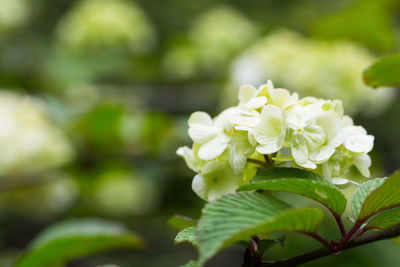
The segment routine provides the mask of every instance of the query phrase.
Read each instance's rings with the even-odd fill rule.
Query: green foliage
[[[277,180],[269,180],[254,182],[244,185],[239,188],[239,191],[258,190],[260,189],[265,190],[275,190],[279,191],[288,192],[301,195],[312,199],[319,202],[337,215],[341,215],[344,211],[346,207],[347,202],[345,197],[338,189],[333,186],[329,186],[325,184],[316,181],[303,179],[279,179]]]
[[[398,171],[386,179],[382,178],[373,180],[363,184],[360,188],[355,194],[352,199],[352,206],[354,214],[358,221],[363,221],[369,218],[373,215],[379,212],[384,210],[395,206],[400,204],[400,171]]]
[[[264,239],[259,241],[257,245],[258,245],[257,249],[257,253],[261,254],[262,256],[265,252],[279,244],[279,245],[283,247],[285,242],[285,236],[282,236],[282,237],[274,239]]]
[[[187,263],[181,266],[182,267],[199,267],[203,266],[198,262],[193,260],[191,261],[190,261]]]
[[[382,212],[373,217],[367,224],[365,227],[367,229],[384,229],[400,223],[400,207],[394,207],[396,208],[389,209]]]
[[[180,231],[188,227],[197,225],[197,222],[193,219],[185,216],[179,215],[174,215],[168,220],[168,224],[173,227]]]
[[[175,244],[183,243],[184,242],[188,242],[195,246],[197,246],[196,227],[197,226],[190,226],[180,231],[175,238]]]
[[[91,219],[84,220],[71,220],[62,222],[54,225],[44,231],[33,241],[28,250],[19,260],[14,267],[36,267],[53,266],[60,263],[65,263],[70,260],[74,259],[94,253],[106,250],[124,248],[139,248],[143,246],[143,242],[141,238],[128,230],[120,224]]]
[[[371,193],[374,190],[378,187],[382,185],[386,178],[377,178],[364,183],[360,186],[360,187],[352,197],[351,201],[351,205],[353,213],[356,219],[358,218],[363,205],[366,199]]]
[[[247,237],[265,233],[285,231],[304,232],[312,233],[315,232],[323,216],[322,210],[313,208],[289,209],[288,205],[272,197],[253,192],[241,192],[239,193],[226,195],[215,201],[207,204],[203,210],[198,226],[198,244],[200,252],[200,262],[203,263],[213,256],[219,250]]]
[[[394,53],[396,54],[389,55],[382,58],[376,62],[374,64],[364,71],[363,76],[364,82],[368,85],[372,87],[380,87],[385,86],[396,87],[400,87],[400,53]]]

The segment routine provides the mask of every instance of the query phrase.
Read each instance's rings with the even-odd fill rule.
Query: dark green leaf
[[[188,227],[192,226],[196,226],[197,224],[196,220],[185,216],[179,215],[175,215],[169,219],[168,224],[180,231]]]
[[[323,216],[323,212],[320,209],[312,208],[290,209],[286,204],[272,197],[254,192],[242,192],[235,194],[228,194],[213,202],[207,204],[202,212],[202,216],[199,222],[197,235],[200,254],[200,262],[203,263],[216,254],[219,250],[247,237],[265,233],[290,231],[299,232],[315,232]]]
[[[361,185],[360,187],[352,197],[351,201],[351,205],[353,213],[356,219],[358,218],[363,204],[366,199],[370,193],[378,187],[382,185],[386,178],[377,178],[372,180],[371,180],[362,184]]]
[[[336,214],[341,215],[345,210],[347,201],[345,197],[336,187],[327,185],[317,181],[304,179],[286,179],[268,180],[260,181],[260,178],[257,182],[253,182],[244,185],[239,188],[239,191],[260,190],[258,189],[267,190],[275,190],[293,193],[308,197],[319,202],[325,206],[330,210]]]
[[[363,76],[364,82],[368,85],[372,87],[380,87],[384,86],[393,87],[400,87],[400,52],[395,54],[389,55],[382,58],[375,63],[366,70],[364,71]]]
[[[354,214],[358,221],[364,221],[369,218],[373,215],[379,212],[384,210],[395,206],[400,204],[400,171],[398,171],[386,179],[376,179],[372,181],[366,183],[365,182],[366,186],[363,184],[353,197],[352,201],[352,205]]]
[[[195,246],[197,246],[196,230],[196,226],[190,226],[180,231],[175,238],[175,244],[178,244],[184,242],[188,242]]]
[[[396,208],[389,209],[382,212],[378,214],[369,221],[365,227],[367,229],[384,229],[400,223],[400,207],[394,207]]]
[[[285,236],[282,236],[282,237],[275,239],[264,239],[259,241],[258,243],[257,252],[261,255],[262,255],[268,250],[279,244],[280,245],[283,247],[284,246]]]
[[[14,267],[37,267],[52,266],[58,263],[64,263],[71,259],[75,259],[97,252],[107,250],[125,248],[141,248],[143,243],[142,239],[119,224],[92,219],[84,220],[70,220],[56,224],[45,230],[33,241],[28,250],[20,259]]]

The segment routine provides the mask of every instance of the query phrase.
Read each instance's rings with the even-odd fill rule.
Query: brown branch
[[[400,224],[391,227],[383,230],[374,232],[370,234],[359,237],[354,239],[341,247],[340,251],[336,253],[332,252],[329,248],[323,247],[318,249],[289,259],[285,259],[277,261],[273,263],[268,264],[264,264],[261,266],[296,266],[302,264],[327,256],[338,253],[343,250],[345,250],[381,240],[393,238],[400,236]]]

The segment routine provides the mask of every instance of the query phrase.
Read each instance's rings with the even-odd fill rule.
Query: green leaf
[[[330,182],[319,175],[313,172],[296,168],[289,168],[281,167],[279,168],[261,168],[259,169],[257,174],[252,180],[252,182],[256,182],[263,181],[270,179],[294,178],[308,179],[311,180],[317,181],[328,185],[332,185],[333,186]]]
[[[282,237],[275,239],[264,239],[259,241],[258,243],[257,252],[261,255],[262,255],[268,250],[279,244],[279,246],[280,244],[283,248],[285,240],[285,236],[282,236]]]
[[[252,182],[248,184],[242,186],[237,190],[241,191],[258,190],[260,189],[265,190],[276,190],[280,191],[293,193],[308,197],[319,202],[325,206],[330,210],[336,214],[341,215],[344,211],[346,207],[347,202],[345,197],[336,187],[327,185],[317,181],[302,179],[280,179],[276,180],[267,180],[256,182]]]
[[[196,226],[190,226],[180,231],[175,238],[175,244],[183,243],[184,242],[188,242],[195,246],[197,246],[196,230]]]
[[[371,180],[362,184],[361,185],[360,187],[352,197],[351,201],[351,205],[353,213],[353,214],[357,219],[359,217],[362,206],[364,202],[370,193],[378,187],[382,185],[386,178],[378,178]]]
[[[385,229],[400,223],[400,207],[394,207],[396,208],[389,209],[382,212],[373,217],[367,224],[364,228],[369,229]]]
[[[354,214],[358,221],[364,221],[369,218],[373,215],[379,212],[384,210],[395,206],[400,204],[400,171],[398,171],[386,179],[382,178],[373,180],[363,184],[360,188],[355,194],[352,199],[352,205]]]
[[[216,254],[219,250],[247,237],[265,233],[286,231],[303,232],[315,232],[323,216],[323,212],[321,210],[314,208],[289,209],[288,205],[273,197],[254,192],[239,192],[241,193],[224,195],[219,199],[206,205],[202,212],[202,216],[199,222],[197,235],[200,254],[200,263],[203,263]]]
[[[182,267],[200,267],[202,266],[199,262],[192,260],[187,263],[181,266]]]
[[[83,220],[71,220],[62,222],[49,227],[41,233],[31,244],[27,252],[20,258],[14,267],[31,267],[54,266],[59,263],[64,263],[70,260],[79,258],[96,252],[114,249],[127,248],[137,248],[142,247],[143,242],[141,238],[118,223],[107,222],[93,219],[85,219]]]
[[[374,64],[364,71],[363,76],[364,82],[368,85],[375,88],[384,86],[395,87],[400,87],[400,52],[395,54],[389,55],[382,58],[376,62]]]
[[[188,227],[192,226],[196,226],[197,224],[196,220],[185,216],[179,215],[174,215],[168,220],[168,224],[173,227],[180,231]]]

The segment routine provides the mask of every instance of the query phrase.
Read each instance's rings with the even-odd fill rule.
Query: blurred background
[[[236,104],[238,86],[245,82],[258,86],[271,78],[276,86],[299,92],[300,96],[313,96],[343,100],[345,112],[375,136],[372,170],[372,177],[384,177],[400,167],[400,112],[399,91],[394,88],[371,89],[362,84],[362,71],[381,56],[400,49],[400,0],[306,0],[290,1],[268,0],[206,0],[200,1],[158,0],[0,0],[0,266],[9,266],[39,233],[48,226],[65,219],[94,217],[121,222],[142,235],[147,242],[146,249],[102,253],[71,262],[68,266],[95,266],[113,263],[119,266],[178,266],[198,256],[190,244],[173,245],[176,230],[167,225],[168,218],[176,213],[198,218],[204,202],[191,191],[192,173],[175,153],[178,146],[189,145],[186,122],[190,113],[200,110],[216,115],[222,108]],[[392,241],[382,241],[374,244],[344,252],[338,257],[330,256],[304,266],[400,266],[400,246]],[[315,241],[289,233],[285,248],[274,248],[267,257],[273,259],[298,254],[319,246]],[[241,266],[243,253],[242,247],[233,247],[220,254],[206,266]],[[322,233],[335,238],[338,232],[328,215]],[[293,203],[305,203],[292,196],[283,195]],[[349,194],[355,188],[344,188]]]

